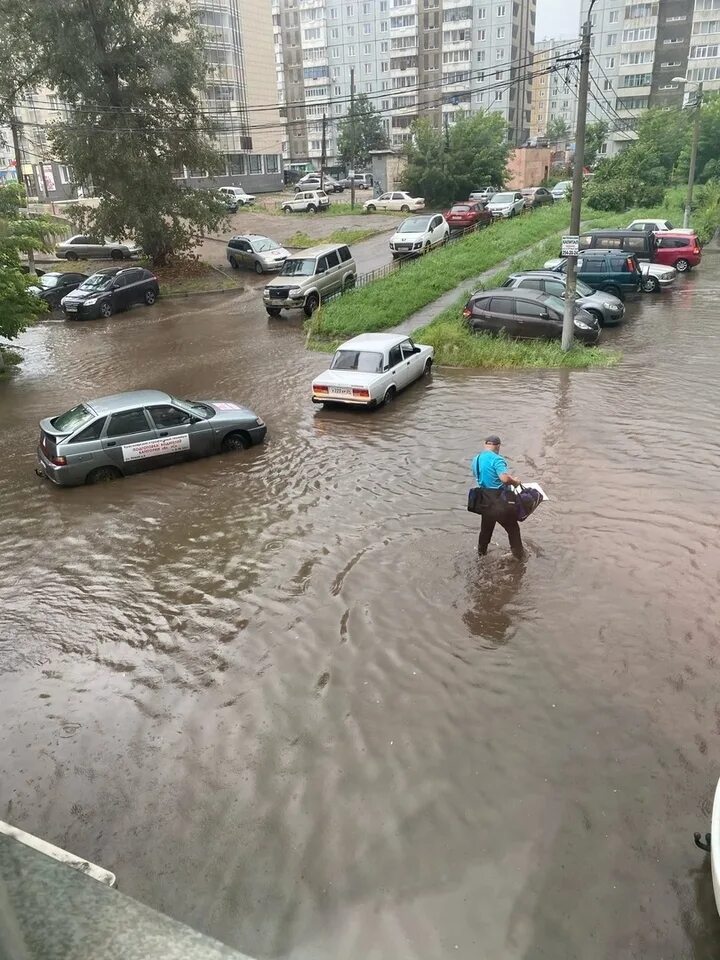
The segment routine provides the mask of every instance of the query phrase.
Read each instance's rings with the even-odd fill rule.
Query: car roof
[[[503,297],[512,296],[519,296],[527,300],[540,300],[545,301],[549,295],[543,291],[528,289],[493,288],[488,290],[477,291],[472,298],[483,296],[499,296]]]
[[[385,350],[406,341],[410,339],[409,335],[375,333],[373,334],[361,334],[340,345],[337,349],[380,350]]]
[[[647,235],[652,234],[653,230],[646,230],[642,231],[632,230],[625,228],[611,229],[613,228],[607,228],[603,229],[597,229],[586,231],[583,235],[590,236],[588,235],[607,236],[609,237],[618,236],[622,238],[627,237],[637,237],[639,233]],[[642,223],[646,221],[638,221]]]
[[[675,229],[662,232],[662,236],[666,237],[690,240],[697,236],[696,231],[685,229]]]
[[[564,278],[564,274],[559,274],[555,271],[551,269],[541,269],[537,270],[527,270],[517,271],[511,274],[509,278],[510,279],[525,277],[538,277],[551,279]]]
[[[108,276],[113,276],[125,269],[131,269],[128,267],[109,267],[97,270],[93,272],[92,276],[100,274]]]
[[[335,244],[331,244],[319,245],[315,247],[308,248],[299,252],[291,257],[292,260],[299,259],[303,259],[322,256],[334,251],[341,247],[347,246],[347,243],[337,243]]]
[[[101,415],[132,409],[139,406],[145,406],[149,404],[165,403],[172,402],[172,397],[167,393],[157,390],[137,390],[98,398],[83,402],[86,406],[94,410],[96,414]]]
[[[257,234],[247,233],[249,234],[234,235],[229,239],[234,240],[246,240],[251,241],[257,239],[272,239],[264,235]]]

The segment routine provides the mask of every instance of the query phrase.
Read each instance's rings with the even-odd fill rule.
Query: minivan
[[[579,247],[580,251],[588,249],[613,250],[635,255],[638,260],[654,261],[657,244],[655,234],[651,231],[604,229],[581,234],[579,238]]]
[[[339,292],[350,289],[355,286],[357,274],[356,264],[347,245],[324,245],[305,250],[286,260],[277,277],[272,279],[264,289],[263,300],[268,316],[278,317],[282,309],[302,309],[310,318],[321,302]]]

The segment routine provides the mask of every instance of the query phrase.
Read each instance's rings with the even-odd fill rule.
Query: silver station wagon
[[[126,475],[187,460],[245,448],[263,441],[267,432],[264,421],[247,408],[230,401],[198,401],[181,400],[161,391],[141,390],[82,402],[59,416],[41,420],[37,473],[64,487],[107,481]]]

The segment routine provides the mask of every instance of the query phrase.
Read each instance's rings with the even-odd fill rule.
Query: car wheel
[[[427,241],[423,249],[423,254],[425,255],[429,253],[431,249],[431,245],[429,241]]]
[[[317,212],[317,208],[315,205],[311,204],[307,206],[307,212],[310,213],[314,214]]]
[[[431,358],[428,358],[425,363],[423,371],[423,376],[427,377],[431,374],[433,362]]]
[[[149,306],[153,305],[157,298],[156,290],[150,289],[145,292],[144,299],[145,304]]]
[[[292,212],[292,207],[287,204],[282,207],[284,213],[288,213]]]
[[[264,270],[262,264],[258,261],[256,261],[254,266],[256,274],[263,274]]]
[[[679,272],[686,272],[689,268],[690,264],[686,259],[682,258],[676,261],[675,265],[675,269]]]
[[[243,206],[245,205],[245,201],[240,199],[238,201],[238,207]]]
[[[345,280],[344,285],[344,289],[346,292],[354,288],[356,284],[356,276],[350,276]]]
[[[100,316],[106,319],[112,316],[113,310],[112,305],[109,301],[105,301],[100,304],[99,309]]]
[[[311,317],[319,305],[320,301],[317,294],[310,294],[307,298],[304,305],[304,312],[307,317]]]
[[[375,212],[377,208],[376,208],[375,204],[369,203],[366,208],[367,212]]]
[[[111,260],[121,260],[125,259],[124,253],[120,250],[115,249],[111,251]]]
[[[644,292],[652,293],[657,292],[660,288],[659,282],[656,277],[648,276],[643,279],[641,286]]]
[[[276,317],[280,316],[281,310],[278,308],[272,308],[268,307],[266,310],[267,314],[271,317]]]
[[[387,405],[391,403],[394,399],[397,392],[395,387],[391,386],[387,390],[383,399],[383,405]]]
[[[239,267],[239,265],[236,258],[235,257],[231,255],[229,258],[229,262],[231,267],[233,270],[237,270]]]
[[[76,261],[79,259],[78,254],[72,251],[67,251],[69,252],[66,252],[65,256],[68,261]]]
[[[241,431],[235,431],[226,435],[221,442],[221,452],[228,452],[247,449],[250,445],[250,439],[248,435]]]
[[[512,218],[516,216],[516,211],[512,209],[509,215],[509,218]]]
[[[94,484],[114,481],[122,477],[122,473],[118,468],[111,466],[104,466],[92,470],[86,477],[86,484]]]
[[[410,212],[410,208],[407,204],[403,204],[400,209],[402,210],[400,211],[404,213],[408,213]]]
[[[586,306],[586,311],[597,320],[601,327],[604,325],[604,319],[602,314],[598,311],[593,309],[588,309]]]

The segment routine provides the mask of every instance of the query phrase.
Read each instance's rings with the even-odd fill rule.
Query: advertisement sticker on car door
[[[169,454],[189,449],[189,434],[181,434],[163,438],[123,445],[121,446],[124,462],[131,461]]]

